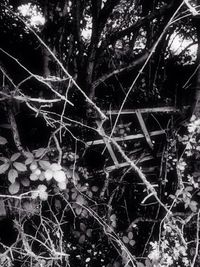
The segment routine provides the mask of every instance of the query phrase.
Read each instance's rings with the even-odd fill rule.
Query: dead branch
[[[134,60],[134,62],[126,67],[117,69],[118,70],[114,70],[112,73],[106,74],[99,78],[95,81],[92,83],[90,93],[90,98],[93,99],[95,95],[95,90],[101,83],[105,83],[108,80],[116,75],[120,75],[124,73],[124,72],[128,72],[142,64],[147,58],[149,54],[149,52],[145,52],[145,53],[138,58],[139,59]]]
[[[126,156],[126,155],[122,149],[118,144],[117,142],[112,139],[111,140],[111,141],[116,148],[120,153],[124,159],[131,167],[135,172],[137,175],[142,181],[146,187],[156,199],[159,204],[163,207],[168,214],[171,214],[171,212],[166,206],[159,198],[155,189],[149,181],[148,181],[143,173],[140,168],[136,166],[134,162],[130,160],[128,156]]]
[[[144,134],[136,134],[134,135],[129,135],[122,137],[112,137],[113,140],[117,142],[121,142],[131,140],[141,139],[144,138]],[[97,140],[91,141],[86,142],[87,145],[95,145],[104,144],[104,141],[101,139]],[[167,132],[164,130],[156,130],[158,131],[153,131],[148,134],[152,137],[153,136],[155,136],[164,134]]]
[[[123,37],[130,34],[139,29],[149,21],[151,21],[155,18],[158,18],[169,11],[169,9],[171,9],[173,5],[173,1],[171,1],[171,3],[159,9],[154,11],[154,12],[143,18],[142,18],[134,23],[129,27],[120,31],[117,31],[110,35],[102,42],[101,49],[105,49],[109,44],[114,42]]]

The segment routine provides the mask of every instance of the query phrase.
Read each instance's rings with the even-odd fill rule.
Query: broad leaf
[[[82,217],[88,218],[88,211],[84,209],[83,211],[82,209],[82,214],[81,212]]]
[[[34,151],[36,157],[39,158],[45,154],[46,150],[45,148],[40,148]]]
[[[11,184],[8,189],[11,195],[12,194],[13,196],[13,194],[17,194],[18,193],[20,188],[20,184],[18,182],[14,182],[16,183]]]
[[[98,187],[96,186],[92,186],[91,190],[94,192],[97,192],[98,191]]]
[[[44,172],[41,172],[40,176],[39,174],[39,180],[41,181],[45,180]]]
[[[83,205],[85,202],[84,198],[80,195],[79,194],[76,200],[76,203],[80,205]]]
[[[32,157],[28,158],[25,160],[25,165],[27,165],[31,164],[34,160],[34,158],[30,158]]]
[[[27,169],[26,165],[22,163],[18,162],[14,162],[13,165],[18,171],[25,172]]]
[[[53,174],[54,179],[59,183],[62,183],[66,181],[66,177],[64,172],[61,170],[57,171],[56,170]]]
[[[77,215],[80,215],[82,211],[82,208],[80,207],[76,207],[75,211]]]
[[[187,186],[185,189],[185,191],[191,192],[192,190],[193,192],[193,187],[191,186]]]
[[[51,165],[51,169],[54,171],[60,171],[62,168],[60,164],[54,163]]]
[[[13,184],[18,176],[18,172],[14,169],[10,169],[8,173],[8,180]]]
[[[92,236],[92,229],[87,229],[86,234],[89,238],[90,237]]]
[[[93,194],[90,190],[89,192],[88,190],[87,195],[89,198],[92,198]]]
[[[75,200],[77,197],[77,192],[73,192],[71,196],[72,200]]]
[[[0,174],[3,174],[4,173],[9,169],[10,165],[9,163],[5,163],[1,165],[0,166]]]
[[[48,193],[45,191],[40,191],[39,194],[39,196],[42,201],[46,201],[48,198]]]
[[[31,181],[35,181],[39,179],[39,176],[34,173],[31,173],[30,175],[30,179]]]
[[[0,161],[4,161],[2,162],[7,163],[9,162],[9,159],[5,157],[0,157]]]
[[[79,243],[82,244],[85,242],[85,235],[83,235],[85,234],[81,235],[79,239]]]
[[[7,139],[1,136],[0,137],[0,145],[5,145],[7,143]]]
[[[134,246],[136,242],[134,241],[136,240],[130,240],[129,243],[131,246]]]
[[[49,169],[50,167],[50,162],[48,161],[43,160],[39,160],[39,162],[38,162],[41,168],[45,170]]]
[[[117,218],[115,214],[112,214],[110,217],[110,221],[116,221],[116,217]]]
[[[32,199],[36,199],[39,195],[39,194],[38,190],[36,190],[31,193],[31,197]]]
[[[133,233],[131,232],[128,233],[128,238],[131,239],[133,239]]]
[[[192,200],[189,205],[189,206],[192,211],[193,212],[197,212],[197,204],[198,206],[197,202]]]
[[[41,192],[43,192],[47,190],[47,186],[43,184],[39,184],[41,185],[38,185],[38,190]]]
[[[31,165],[30,166],[30,170],[35,171],[38,167],[38,165],[36,161],[32,161]]]
[[[34,155],[30,152],[26,151],[25,153],[24,151],[24,155],[28,158],[34,158]]]
[[[129,242],[129,238],[127,236],[123,236],[122,239],[125,244],[128,244]]]
[[[30,186],[30,180],[26,178],[25,178],[20,181],[23,186],[26,187]]]
[[[53,177],[53,171],[49,169],[47,169],[44,174],[45,177],[47,181],[51,180]]]
[[[59,182],[58,185],[59,189],[62,190],[66,190],[67,185],[66,182]]]
[[[69,178],[73,177],[73,171],[69,169],[68,170],[67,168],[66,173],[67,178]]]
[[[20,153],[16,153],[12,155],[10,159],[12,162],[17,160],[20,156],[21,154]]]
[[[80,227],[81,231],[85,232],[86,230],[86,225],[84,223],[80,223]]]

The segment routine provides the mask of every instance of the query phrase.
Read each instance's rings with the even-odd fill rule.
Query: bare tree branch
[[[100,49],[104,49],[107,45],[116,41],[119,39],[136,31],[143,26],[148,22],[154,20],[152,19],[158,18],[170,11],[169,10],[173,5],[173,0],[169,5],[165,6],[142,18],[134,23],[129,27],[125,29],[115,31],[113,34],[111,34],[103,41]]]
[[[131,64],[126,67],[117,69],[112,72],[108,74],[106,74],[99,78],[95,81],[92,84],[90,92],[90,98],[93,99],[95,95],[95,90],[100,84],[105,82],[109,79],[115,76],[115,75],[119,75],[125,72],[128,72],[137,67],[141,65],[147,58],[149,54],[149,52],[145,52],[144,54],[140,56],[137,60],[134,60]]]

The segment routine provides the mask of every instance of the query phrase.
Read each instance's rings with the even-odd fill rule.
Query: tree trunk
[[[200,69],[199,67],[196,75],[196,79],[194,89],[194,97],[192,105],[192,114],[196,115],[196,117],[200,117]],[[198,67],[200,63],[200,28],[199,21],[200,23],[199,19],[195,24],[196,28],[198,43],[197,53],[196,66]]]

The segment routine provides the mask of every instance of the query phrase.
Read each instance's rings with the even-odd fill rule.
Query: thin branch
[[[133,88],[141,74],[147,65],[149,61],[154,53],[158,45],[165,34],[168,28],[171,24],[179,11],[183,5],[184,2],[182,2],[176,10],[165,27],[162,33],[159,37],[155,44],[154,45],[150,53],[145,62],[141,68],[133,82],[130,87],[123,101],[119,110],[119,112],[116,119],[111,132],[110,137],[111,138],[114,132],[120,116],[124,106]]]
[[[95,90],[100,84],[105,82],[109,79],[115,76],[116,75],[120,75],[124,73],[124,72],[128,72],[142,64],[147,58],[149,54],[149,52],[146,52],[142,55],[132,63],[126,67],[117,69],[110,73],[106,74],[99,78],[95,81],[92,83],[91,88],[90,98],[92,99],[95,95]]]
[[[133,266],[134,267],[136,267],[135,263],[136,261],[135,257],[130,252],[126,247],[119,237],[115,232],[112,227],[105,222],[96,212],[89,207],[83,205],[79,205],[83,208],[89,212],[95,219],[103,228],[106,235],[116,242],[120,247],[126,254],[131,262]]]
[[[14,96],[9,94],[3,93],[5,92],[0,92],[0,95],[2,95],[6,98],[4,99],[13,99],[23,102],[29,102],[46,103],[54,103],[59,102],[62,100],[60,99],[46,99],[38,98],[34,98],[27,96],[20,92],[18,93],[21,95],[16,95]]]
[[[126,155],[122,149],[118,144],[117,142],[112,139],[111,140],[111,141],[116,148],[120,153],[121,155],[124,159],[130,165],[137,175],[142,181],[146,187],[152,194],[156,199],[159,204],[168,212],[166,213],[171,213],[166,206],[159,198],[155,189],[149,181],[148,181],[143,173],[140,168],[136,166],[134,162],[127,156]]]
[[[34,74],[30,71],[21,63],[13,56],[4,50],[5,49],[0,48],[1,53],[2,52],[12,59],[21,67],[27,72],[34,78],[38,81],[44,84],[54,93],[63,100],[68,102],[71,106],[74,106],[72,102],[67,99],[62,95],[54,89],[52,87],[49,83],[45,81],[45,79],[41,76]]]
[[[196,74],[198,71],[200,67],[200,63],[199,63],[191,75],[182,87],[184,89],[186,89],[189,85],[189,83]]]
[[[108,171],[105,169],[104,171],[105,175],[105,179],[104,184],[100,193],[100,199],[103,200],[105,196],[106,191],[108,190],[109,184],[109,180],[110,176]]]
[[[13,136],[14,142],[18,151],[22,152],[23,155],[24,153],[25,152],[21,142],[17,125],[13,111],[13,106],[12,104],[14,103],[8,103],[6,108],[7,108],[9,122],[10,122],[12,132]]]
[[[172,3],[157,10],[152,13],[151,13],[145,17],[142,18],[134,23],[129,27],[120,31],[120,30],[117,31],[112,34],[109,35],[102,43],[101,48],[105,48],[107,46],[111,43],[116,41],[119,39],[136,31],[146,24],[147,22],[152,20],[157,17],[159,17],[164,14],[167,13],[172,6],[173,4],[173,0]]]
[[[135,134],[133,135],[129,135],[122,137],[112,137],[113,140],[117,142],[121,142],[131,140],[143,139],[144,138],[144,134]],[[89,141],[85,143],[88,145],[95,145],[104,144],[104,140],[100,139],[99,140]],[[158,131],[154,131],[150,132],[150,135],[151,137],[154,136],[166,134],[166,131],[164,130],[156,130]],[[103,137],[107,137],[108,138],[107,136],[103,135]]]
[[[10,7],[5,6],[6,9],[8,10],[22,22],[33,34],[44,47],[49,53],[64,73],[72,82],[85,98],[88,103],[98,112],[102,120],[106,120],[106,118],[105,114],[103,114],[99,107],[92,101],[80,87],[69,73],[65,68],[61,62],[47,45],[33,29],[26,23],[24,19],[23,19],[9,8]],[[37,78],[37,75],[32,76],[36,78]],[[59,93],[60,97],[62,97],[64,96],[61,96]],[[16,61],[18,62],[17,59]],[[58,94],[57,91],[56,93]],[[6,54],[8,54],[7,52]]]
[[[11,96],[6,103],[5,106],[5,108],[8,114],[8,119],[10,123],[11,128],[13,136],[13,139],[17,149],[23,154],[24,153],[24,149],[22,145],[18,129],[14,114],[13,109],[13,99]],[[16,87],[16,86],[10,77],[7,73],[7,71],[5,71],[3,67],[0,67],[0,69],[5,77],[7,78],[14,87],[15,89]],[[0,93],[4,95],[5,98],[6,93],[2,92],[0,92]]]
[[[184,0],[185,3],[193,16],[195,16],[199,15],[199,11],[198,13],[196,9],[195,8],[195,7],[192,6],[189,2],[189,0]]]
[[[128,115],[135,114],[138,109],[140,112],[141,113],[180,113],[180,109],[178,109],[173,106],[164,106],[162,107],[149,108],[133,109],[122,109],[124,110],[120,113],[123,115]],[[101,110],[107,115],[117,115],[119,112],[119,110],[115,110],[113,109],[111,110]]]
[[[196,235],[196,245],[195,254],[192,262],[191,267],[194,267],[195,265],[196,260],[199,254],[199,243],[200,239],[199,235],[200,227],[200,211],[199,209],[197,216],[197,222],[196,226],[197,224]]]
[[[5,71],[5,69],[1,66],[0,65],[0,69],[3,74],[9,81],[13,86],[15,89],[16,87],[16,86],[12,79],[10,77],[7,73],[7,71]]]
[[[62,150],[60,146],[59,142],[55,134],[53,134],[53,136],[56,146],[57,149],[59,154],[58,160],[58,164],[60,165],[62,160]]]

